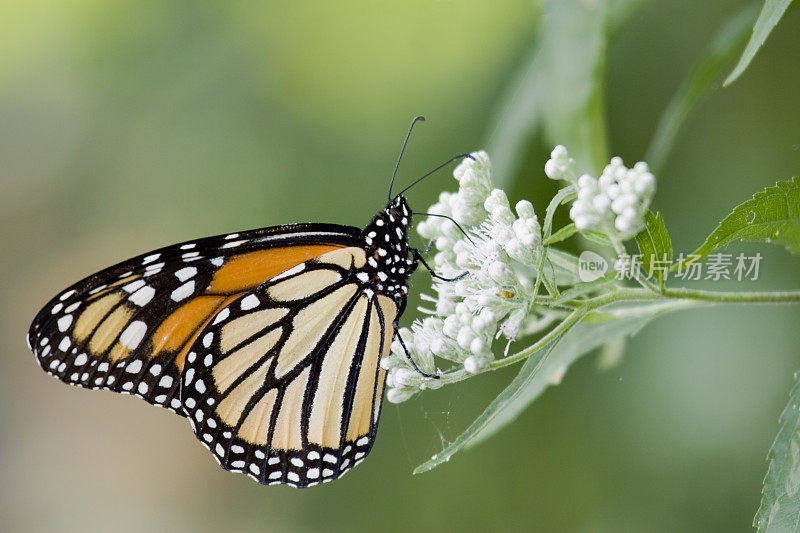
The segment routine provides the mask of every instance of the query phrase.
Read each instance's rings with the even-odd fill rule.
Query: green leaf
[[[792,2],[792,0],[766,0],[763,6],[760,14],[754,26],[752,35],[738,63],[729,76],[725,80],[723,85],[727,86],[734,82],[746,69],[773,29],[780,20]]]
[[[447,461],[462,448],[476,445],[515,420],[519,414],[551,385],[558,384],[569,366],[579,357],[612,340],[634,334],[657,315],[684,305],[671,302],[665,304],[648,304],[612,310],[594,318],[592,322],[581,322],[570,329],[560,338],[551,342],[527,359],[514,379],[490,404],[466,430],[434,456],[414,470],[415,474],[426,472]]]
[[[587,171],[598,172],[608,160],[608,154],[604,110],[604,89],[607,48],[607,22],[608,10],[607,1],[587,2],[583,0],[550,0],[544,4],[540,27],[540,50],[542,54],[542,96],[543,130],[545,141],[550,145],[561,144],[567,146],[581,172]]]
[[[753,522],[759,533],[774,532],[800,532],[800,383],[795,383],[788,403],[780,417],[781,426],[768,455],[769,464],[762,491],[762,500]]]
[[[615,283],[616,281],[616,274],[612,272],[602,277],[590,282],[580,282],[573,284],[573,286],[561,293],[560,297],[553,303],[561,303],[578,298],[591,293],[598,292],[605,287]]]
[[[553,280],[558,286],[573,285],[580,282],[578,271],[578,258],[574,255],[554,247],[546,248],[546,263],[552,271],[553,276]],[[543,267],[547,273],[547,267]]]
[[[780,181],[775,185],[755,194],[753,198],[739,205],[725,218],[700,247],[693,252],[701,260],[714,251],[736,240],[755,242],[772,242],[783,244],[791,253],[800,254],[800,179],[796,177],[789,181]]]
[[[557,231],[544,241],[543,245],[544,244],[549,246],[555,243],[560,242],[568,238],[574,234],[577,230],[574,223],[570,223]]]
[[[584,230],[580,232],[586,239],[597,244],[608,247],[613,247],[612,241],[604,234],[598,231],[590,230]]]
[[[673,254],[671,240],[660,213],[654,215],[649,209],[645,216],[645,228],[637,234],[635,238],[641,254],[642,266],[649,277],[653,277],[662,289],[671,263]]]
[[[537,39],[503,98],[490,128],[486,146],[492,157],[493,181],[501,188],[509,187],[525,154],[525,148],[537,133],[543,133],[547,145],[565,144],[582,171],[599,170],[607,159],[606,134],[603,111],[603,90],[607,34],[606,14],[616,20],[622,20],[632,12],[639,0],[611,0],[612,8],[606,8],[607,0],[588,2],[581,0],[551,0],[544,3],[536,32]]]
[[[705,95],[717,86],[717,81],[726,67],[732,60],[745,43],[756,15],[757,5],[749,5],[733,15],[716,34],[704,56],[695,66],[674,95],[661,116],[653,138],[647,151],[645,159],[656,174],[662,167],[673,146],[678,133],[692,111]]]
[[[555,212],[559,206],[575,198],[576,196],[575,188],[572,184],[559,190],[551,200],[546,209],[542,230],[542,235],[543,241],[547,241],[551,235],[552,222]],[[555,269],[551,263],[552,259],[551,251],[556,249],[546,248],[547,253],[542,255],[536,267],[536,272],[542,275],[537,275],[534,287],[533,294],[537,294],[541,283],[544,281],[546,286],[552,294],[558,282],[555,278]],[[577,275],[577,261],[572,265]],[[543,280],[546,276],[548,281]],[[547,274],[551,274],[550,278]]]

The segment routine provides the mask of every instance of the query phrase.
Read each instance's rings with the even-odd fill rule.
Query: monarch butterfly
[[[262,484],[286,484],[302,488],[338,478],[365,458],[372,446],[380,414],[385,374],[378,361],[389,353],[398,320],[406,306],[407,281],[422,259],[419,251],[408,246],[408,231],[412,213],[402,191],[392,199],[390,184],[389,202],[363,230],[349,226],[315,223],[278,226],[200,239],[169,246],[130,259],[81,280],[51,300],[35,317],[28,334],[28,344],[44,371],[71,385],[131,394],[187,417],[198,439],[225,470],[244,473]],[[407,142],[418,116],[410,126],[392,176],[392,184]]]

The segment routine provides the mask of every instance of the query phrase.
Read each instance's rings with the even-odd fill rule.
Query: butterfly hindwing
[[[367,258],[362,248],[351,247],[326,253],[291,269],[233,300],[204,328],[188,352],[182,383],[182,403],[198,437],[225,469],[245,473],[262,483],[285,483],[302,487],[338,478],[367,455],[372,445],[379,414],[385,374],[378,360],[388,354],[397,307],[393,299],[374,293],[362,279]]]
[[[207,238],[168,247],[136,257],[95,274],[77,283],[52,300],[38,314],[30,328],[28,342],[43,369],[66,383],[89,388],[99,388],[138,395],[150,403],[168,408],[181,414],[179,395],[180,376],[187,351],[199,333],[220,310],[240,295],[280,272],[318,255],[353,243],[360,231],[344,226],[314,224],[277,227]]]

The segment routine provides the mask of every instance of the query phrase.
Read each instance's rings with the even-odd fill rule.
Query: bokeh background
[[[38,308],[62,287],[100,268],[146,250],[200,236],[297,221],[326,221],[361,226],[382,205],[394,159],[410,118],[422,112],[429,120],[416,131],[400,171],[402,184],[454,154],[486,146],[502,98],[533,47],[540,6],[533,1],[249,2],[216,3],[73,0],[57,1],[0,1],[0,508],[0,530],[12,532],[172,531],[176,532],[363,531],[722,532],[747,531],[759,501],[765,458],[800,358],[800,310],[795,307],[731,307],[691,311],[658,319],[631,341],[621,365],[600,373],[595,356],[583,359],[508,429],[428,474],[412,477],[411,470],[467,425],[514,374],[511,368],[386,408],[371,459],[338,482],[304,491],[258,485],[245,477],[222,472],[180,418],[130,397],[67,387],[41,373],[24,344],[25,330]],[[744,76],[730,88],[714,90],[687,123],[661,173],[655,207],[664,213],[676,250],[690,252],[732,207],[763,187],[800,173],[800,61],[800,9],[788,13]],[[642,1],[610,39],[604,93],[611,151],[631,163],[643,156],[660,113],[723,20],[746,3],[729,0]],[[552,188],[541,171],[549,146],[536,137],[529,142],[512,191],[543,211]],[[761,281],[714,288],[796,288],[800,283],[799,263],[782,249],[736,245],[733,251],[763,251]],[[410,199],[419,209],[432,203],[440,190],[455,186],[446,172],[413,190]],[[427,275],[419,273],[414,286],[424,289]]]

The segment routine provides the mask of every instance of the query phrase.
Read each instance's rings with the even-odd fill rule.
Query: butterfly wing
[[[359,270],[367,262],[363,249],[353,247],[332,251],[296,266],[226,304],[200,333],[188,352],[183,375],[181,400],[197,436],[224,469],[244,473],[264,484],[283,483],[301,487],[336,479],[365,457],[372,445],[379,416],[385,373],[378,361],[389,352],[398,308],[393,299],[370,290]]]
[[[87,277],[51,300],[35,317],[28,334],[28,343],[43,369],[68,384],[96,389],[101,388],[139,396],[149,402],[183,414],[179,397],[180,376],[188,350],[203,329],[219,311],[248,291],[280,273],[311,258],[358,242],[359,230],[351,227],[325,224],[305,224],[275,227],[211,237],[167,247],[131,259]]]

